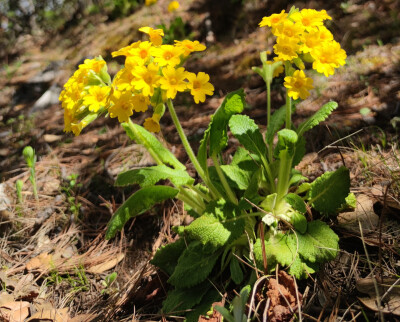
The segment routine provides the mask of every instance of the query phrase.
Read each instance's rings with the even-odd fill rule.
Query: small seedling
[[[81,187],[83,185],[79,183],[77,183],[78,174],[72,174],[67,177],[68,184],[66,186],[62,187],[63,192],[66,194],[68,203],[69,203],[69,209],[76,219],[79,214],[80,209],[81,205],[76,199],[76,189]]]
[[[22,180],[17,180],[16,182],[16,186],[17,200],[19,204],[22,204],[23,202],[22,196],[23,182]]]
[[[114,272],[106,276],[104,280],[102,282],[102,286],[103,284],[104,288],[101,292],[102,295],[107,294],[113,293],[111,292],[114,291],[110,288],[112,284],[113,284],[117,277],[117,272]]]
[[[30,180],[32,184],[33,192],[35,199],[38,200],[38,195],[37,191],[36,178],[35,169],[36,157],[34,149],[30,146],[26,146],[23,151],[23,155],[28,166],[30,170],[30,175],[29,180]]]

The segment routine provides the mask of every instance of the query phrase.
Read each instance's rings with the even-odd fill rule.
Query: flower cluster
[[[190,91],[196,103],[204,102],[206,95],[213,95],[214,86],[209,81],[209,76],[201,71],[197,74],[186,71],[182,64],[192,52],[205,50],[205,46],[196,41],[185,40],[181,41],[175,41],[175,45],[162,45],[163,30],[149,27],[143,27],[138,30],[149,35],[149,41],[139,41],[112,53],[112,57],[121,56],[126,56],[124,67],[117,73],[112,81],[107,72],[106,62],[100,57],[91,60],[87,59],[66,83],[60,97],[64,111],[65,131],[72,131],[76,136],[86,126],[101,114],[106,112],[112,118],[118,118],[119,122],[128,122],[131,115],[135,112],[144,112],[148,110],[149,106],[153,106],[153,115],[145,120],[144,125],[149,131],[156,132],[160,130],[159,122],[165,110],[164,103],[169,99],[174,99],[178,92]]]
[[[313,9],[304,9],[299,12],[297,9],[286,13],[284,9],[280,14],[272,14],[271,16],[263,18],[259,25],[261,27],[267,26],[271,27],[273,35],[277,37],[276,45],[274,45],[275,61],[294,63],[302,71],[296,70],[286,71],[285,87],[289,89],[288,95],[296,100],[299,97],[303,99],[309,95],[308,90],[312,88],[312,80],[306,77],[302,69],[304,69],[304,62],[312,62],[312,68],[326,76],[333,75],[335,69],[345,64],[346,53],[334,39],[332,34],[324,25],[324,21],[332,19],[325,10],[317,11]]]

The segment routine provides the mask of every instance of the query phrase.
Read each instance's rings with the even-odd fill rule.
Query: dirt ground
[[[130,221],[117,237],[107,242],[104,238],[107,223],[120,204],[134,191],[113,186],[116,176],[122,170],[153,164],[151,158],[143,148],[130,141],[116,119],[99,118],[77,137],[63,132],[63,112],[56,94],[83,58],[101,55],[109,62],[111,73],[118,71],[119,63],[112,59],[111,52],[141,38],[137,28],[146,25],[168,24],[177,15],[182,17],[189,34],[207,45],[207,50],[196,55],[186,63],[187,70],[208,72],[216,93],[203,104],[195,106],[183,97],[177,104],[177,111],[194,150],[212,115],[226,94],[241,87],[246,90],[247,113],[264,129],[266,124],[266,95],[262,80],[250,67],[260,65],[258,52],[272,49],[272,38],[266,29],[257,27],[263,17],[290,7],[326,9],[333,19],[328,27],[348,54],[347,65],[330,78],[314,78],[315,89],[310,97],[298,106],[294,122],[298,124],[329,100],[338,101],[339,107],[326,122],[308,133],[308,154],[298,167],[310,180],[344,162],[351,172],[351,191],[357,195],[358,208],[329,223],[340,237],[340,255],[316,275],[298,283],[298,290],[303,296],[303,319],[313,321],[374,321],[383,317],[394,322],[400,319],[399,267],[400,217],[400,172],[399,135],[400,99],[400,0],[331,2],[319,1],[242,1],[219,1],[193,0],[181,1],[181,8],[174,15],[166,12],[167,0],[160,0],[156,6],[141,8],[132,15],[112,22],[96,17],[49,39],[46,35],[22,37],[2,63],[0,82],[0,320],[13,321],[7,314],[14,312],[15,321],[111,321],[172,321],[180,319],[160,315],[161,304],[166,294],[166,276],[148,262],[158,247],[176,238],[170,227],[187,221],[182,203],[168,202]],[[165,115],[160,136],[183,163],[188,163],[170,117]],[[22,150],[28,144],[34,148],[37,156],[36,171],[39,199],[34,198]],[[272,106],[281,107],[285,96],[279,86],[273,86]],[[18,203],[15,186],[17,180],[23,180],[22,203]],[[386,297],[380,309],[375,302],[377,286]],[[140,114],[132,119],[140,124],[149,116]],[[45,93],[51,98],[45,106],[39,103]],[[118,274],[114,282],[110,282],[114,273]],[[220,321],[218,316],[209,321]],[[230,147],[238,143],[232,140]]]

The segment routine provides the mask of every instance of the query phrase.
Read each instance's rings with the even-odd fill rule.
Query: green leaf
[[[185,315],[186,311],[192,308],[199,303],[200,303],[203,297],[212,286],[208,280],[194,287],[186,289],[182,289],[178,288],[168,292],[166,300],[163,303],[163,312],[167,314],[174,314]]]
[[[130,138],[138,143],[143,145],[147,149],[151,149],[158,157],[163,163],[171,166],[176,169],[185,170],[186,168],[182,163],[178,161],[174,155],[151,133],[142,127],[142,126],[132,123],[133,124],[121,123],[127,134]]]
[[[174,198],[177,194],[179,190],[166,186],[149,186],[151,187],[146,187],[139,190],[129,197],[124,204],[119,207],[112,217],[108,224],[108,227],[105,238],[108,239],[114,237],[117,231],[122,229],[124,225],[129,219],[141,214],[149,209],[154,205],[165,200]]]
[[[251,152],[256,154],[262,158],[264,158],[266,154],[266,146],[259,128],[252,119],[245,115],[233,115],[229,122],[229,126],[233,134],[246,149]]]
[[[292,164],[292,167],[294,167],[300,163],[304,156],[306,152],[306,141],[304,137],[305,136],[299,136],[297,142],[296,141],[295,151]]]
[[[217,305],[213,308],[217,311],[223,316],[223,319],[229,322],[236,322],[234,318],[229,311],[229,310],[224,307]]]
[[[292,130],[286,129],[282,129],[284,130],[281,130],[277,133],[278,137],[278,143],[276,147],[275,154],[276,157],[280,157],[280,151],[284,150],[288,151],[289,155],[290,156],[294,156],[295,152],[296,143],[298,142],[298,136],[296,132]]]
[[[308,262],[321,264],[327,261],[332,260],[336,257],[338,250],[338,245],[339,237],[335,233],[328,225],[323,222],[319,220],[315,220],[308,223],[307,228],[307,232],[304,234],[297,234],[297,238],[292,234],[293,241],[298,240],[299,244],[299,252],[302,258]]]
[[[204,252],[213,252],[239,237],[244,231],[245,224],[244,219],[240,219],[236,220],[232,219],[222,222],[213,215],[211,214],[205,214],[194,220],[190,225],[185,228],[185,231],[189,237],[200,241],[204,246]]]
[[[179,288],[188,288],[203,282],[211,272],[219,256],[219,253],[209,253],[204,251],[201,242],[195,241],[190,243],[187,249],[183,253],[179,259],[174,272],[170,277],[168,281],[171,284]]]
[[[277,110],[273,113],[271,117],[271,121],[269,123],[269,127],[267,128],[266,137],[266,141],[268,144],[272,144],[275,133],[277,133],[281,128],[285,122],[286,114],[286,105],[283,105]]]
[[[219,292],[214,288],[212,288],[204,295],[200,303],[194,307],[191,311],[186,314],[186,322],[198,322],[200,316],[206,314],[211,308],[213,303],[214,303],[221,300],[221,296]]]
[[[232,256],[230,263],[230,269],[231,277],[234,283],[238,285],[242,282],[244,277],[243,272],[241,268],[238,259],[235,257],[237,256]]]
[[[182,185],[191,185],[194,183],[194,179],[188,175],[188,173],[184,170],[173,169],[168,167],[164,165],[158,165],[150,167],[131,170],[124,172],[119,174],[115,183],[116,186],[125,186],[134,184],[138,184],[142,187],[152,186],[161,180],[169,179],[174,185],[178,187]]]
[[[316,210],[323,214],[334,214],[341,205],[345,203],[345,199],[348,195],[350,191],[350,181],[349,170],[343,166],[332,172],[327,172],[315,180],[311,185],[309,196],[310,202]]]
[[[293,224],[294,228],[298,231],[303,234],[306,232],[307,228],[307,220],[306,218],[303,214],[296,211],[297,212],[292,213],[290,217],[290,223]]]
[[[185,239],[181,238],[176,241],[172,243],[165,245],[158,249],[153,258],[150,262],[153,265],[157,266],[169,275],[173,273],[177,264],[179,258],[183,252],[186,248]]]
[[[298,135],[301,136],[307,131],[311,129],[327,118],[332,112],[334,110],[338,107],[338,106],[337,102],[331,101],[322,106],[316,113],[307,120],[301,124],[299,126],[297,130]]]
[[[308,178],[304,176],[303,176],[301,172],[295,169],[292,169],[291,173],[292,172],[289,183],[289,186],[297,185],[300,181],[308,181]]]
[[[292,193],[290,193],[285,196],[285,198],[286,202],[290,204],[293,208],[302,214],[303,214],[307,211],[306,206],[302,198],[296,194]]]
[[[223,172],[227,178],[230,186],[237,189],[242,190],[246,190],[249,186],[250,181],[253,173],[245,170],[239,166],[235,165],[221,165],[221,168]]]
[[[245,104],[245,94],[242,88],[227,95],[221,105],[217,110],[213,116],[209,126],[210,128],[210,149],[209,151],[210,155],[214,155],[220,153],[220,151],[226,147],[228,139],[227,132],[227,128],[229,120],[232,115],[242,112],[244,108]]]

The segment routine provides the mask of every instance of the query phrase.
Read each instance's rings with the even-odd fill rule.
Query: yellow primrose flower
[[[141,42],[140,40],[129,45],[111,53],[112,55],[112,57],[123,56],[127,56],[132,49],[138,48]]]
[[[76,104],[82,99],[82,95],[83,87],[81,84],[77,83],[73,83],[68,86],[68,88],[63,90],[60,94],[59,99],[61,102],[64,109],[72,110],[75,109]]]
[[[290,18],[294,20],[292,21],[299,22],[304,26],[305,30],[309,31],[314,30],[318,27],[323,25],[323,20],[329,19],[333,19],[326,13],[326,10],[318,11],[317,11],[313,9],[302,9],[301,11],[293,13],[290,17]]]
[[[273,29],[280,23],[284,21],[287,17],[288,14],[284,12],[286,11],[282,9],[281,13],[277,14],[272,14],[272,15],[267,17],[263,17],[261,22],[259,24],[260,28],[261,27],[267,26],[272,28]]]
[[[164,36],[164,31],[161,29],[155,29],[145,26],[147,27],[142,27],[138,30],[149,35],[151,43],[153,43],[154,46],[160,46],[162,43],[162,36]]]
[[[334,69],[345,64],[345,60],[347,56],[345,51],[341,48],[339,43],[335,41],[329,42],[324,42],[319,46],[315,47],[310,53],[314,60],[312,68],[318,71],[316,72],[323,73],[327,77],[334,74]]]
[[[145,96],[141,94],[136,94],[132,97],[131,101],[132,99],[133,110],[137,112],[143,112],[147,111],[149,104],[150,106],[150,101],[149,97]]]
[[[152,43],[148,41],[145,41],[140,43],[137,47],[132,49],[128,51],[127,56],[125,63],[125,66],[130,66],[143,65],[147,63],[151,57],[151,50],[153,47]]]
[[[187,84],[184,80],[186,77],[187,71],[186,73],[183,67],[181,67],[176,69],[173,67],[168,66],[162,69],[163,76],[159,82],[162,89],[166,90],[166,97],[169,98],[174,99],[178,91],[183,92],[187,88]]]
[[[179,7],[180,6],[178,1],[171,1],[168,6],[168,10],[169,12],[173,12],[177,10]]]
[[[132,84],[136,90],[142,91],[142,94],[146,96],[152,96],[154,92],[154,87],[158,87],[159,83],[160,75],[158,75],[159,67],[154,64],[155,63],[151,63],[147,66],[136,66],[132,71],[134,76],[136,77]]]
[[[184,54],[183,53],[183,49],[170,45],[162,45],[161,47],[157,48],[153,48],[153,52],[152,53],[155,58],[154,57],[154,62],[159,64],[157,65],[161,66],[165,66],[167,65],[173,67],[177,65],[181,62],[180,55]]]
[[[107,99],[110,92],[110,87],[106,86],[91,86],[88,91],[88,94],[84,96],[83,100],[83,104],[87,106],[88,106],[89,111],[94,112],[98,112],[98,110],[102,107],[107,105]]]
[[[158,0],[145,0],[145,5],[148,6],[152,5],[156,3],[157,3]]]
[[[273,48],[278,60],[289,61],[290,61],[298,56],[297,52],[299,51],[300,47],[299,42],[297,38],[291,38],[283,36],[277,38],[277,43],[275,44]]]
[[[191,53],[195,51],[204,51],[206,48],[206,46],[200,43],[196,39],[196,41],[185,40],[181,41],[175,40],[175,46],[180,48],[183,50],[183,54],[185,57],[189,55]]]
[[[306,76],[303,70],[296,70],[293,74],[293,76],[288,76],[284,78],[285,82],[284,81],[284,85],[288,90],[288,96],[291,97],[296,100],[300,97],[301,99],[305,99],[310,95],[309,90],[313,88],[312,83],[313,85],[313,80],[310,78],[306,77]]]
[[[285,20],[274,28],[273,33],[274,35],[278,37],[285,36],[291,38],[299,38],[304,32],[304,28],[302,24],[300,23],[295,23],[289,20]]]
[[[112,86],[117,90],[120,91],[128,90],[132,90],[132,82],[135,78],[133,74],[132,73],[132,69],[130,68],[124,67],[126,68],[123,68],[118,72],[114,78]]]
[[[79,67],[79,69],[88,70],[92,70],[96,73],[99,73],[104,65],[107,63],[102,59],[98,57],[97,57],[93,59],[86,59],[84,60],[84,64],[80,64]]]
[[[72,123],[74,120],[74,113],[70,113],[72,112],[64,108],[64,132],[68,132],[72,131],[71,125],[72,127]]]
[[[187,86],[191,91],[191,95],[193,95],[194,100],[197,104],[200,102],[204,102],[205,100],[205,95],[213,95],[214,90],[214,86],[210,83],[209,82],[209,75],[203,72],[199,72],[197,75],[194,73],[187,73],[186,79],[187,78],[189,82]]]
[[[146,118],[143,125],[145,129],[146,129],[151,132],[156,133],[158,133],[160,130],[160,126],[159,121],[161,117],[159,114],[152,114],[154,115],[150,118]]]
[[[128,122],[130,117],[133,113],[134,106],[133,105],[132,95],[131,92],[127,91],[122,92],[115,90],[110,97],[111,104],[108,110],[110,117],[113,118],[118,117],[118,121],[122,123],[123,122]]]

